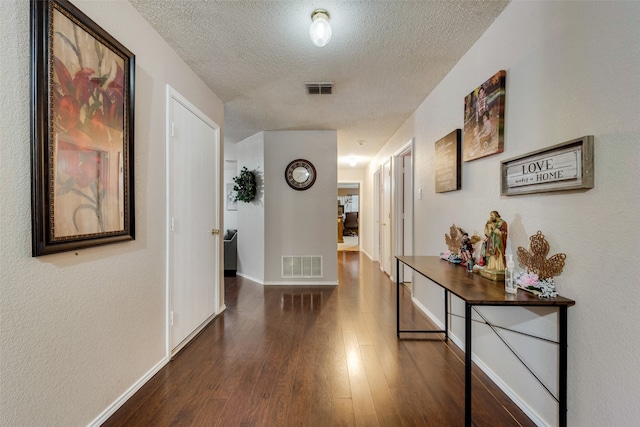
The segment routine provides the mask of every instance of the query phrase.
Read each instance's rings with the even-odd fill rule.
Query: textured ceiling
[[[385,143],[491,24],[509,2],[505,1],[436,1],[402,0],[340,1],[128,0],[219,97],[225,102],[224,142],[236,142],[263,130],[337,130],[339,161],[355,155],[360,159],[360,167]],[[327,47],[317,47],[311,43],[308,33],[312,10],[323,8],[329,12],[333,36]],[[306,82],[334,82],[333,95],[306,95]]]

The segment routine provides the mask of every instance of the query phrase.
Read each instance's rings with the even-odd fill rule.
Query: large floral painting
[[[132,189],[134,56],[114,39],[67,1],[32,1],[32,20],[36,44],[32,57],[33,66],[32,85],[34,107],[33,164],[33,178],[34,256],[125,240],[134,239],[133,193]]]

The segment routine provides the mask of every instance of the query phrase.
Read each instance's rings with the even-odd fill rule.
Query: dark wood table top
[[[542,298],[518,288],[517,294],[506,294],[504,287],[504,282],[497,282],[487,279],[476,273],[468,272],[466,267],[443,260],[436,256],[396,256],[397,259],[422,275],[428,278],[466,302],[473,305],[503,305],[526,306],[573,306],[576,301],[559,296],[552,298]]]

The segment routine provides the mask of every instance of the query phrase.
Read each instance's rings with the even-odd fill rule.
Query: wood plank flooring
[[[212,322],[198,337],[146,384],[108,420],[104,426],[427,426],[464,426],[464,380],[463,353],[453,344],[435,338],[398,340],[395,334],[395,285],[379,270],[379,266],[360,252],[339,252],[339,287],[265,287],[239,277],[225,277],[226,311]],[[476,426],[531,426],[535,425],[482,373],[474,368],[473,397],[473,421]],[[402,289],[402,328],[434,328],[433,324],[411,302],[409,292]]]

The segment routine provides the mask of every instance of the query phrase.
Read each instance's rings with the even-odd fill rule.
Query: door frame
[[[393,154],[393,159],[392,190],[393,194],[392,215],[394,219],[392,235],[394,239],[393,245],[394,251],[392,257],[396,255],[412,255],[414,251],[414,241],[413,237],[414,221],[414,208],[413,191],[414,181],[413,177],[414,163],[414,138],[413,138]],[[411,280],[411,269],[404,268],[400,273],[400,281],[405,283],[407,274]],[[410,155],[409,173],[404,173],[407,168],[404,164],[404,159]],[[393,281],[396,278],[395,263],[392,263],[393,274],[391,275]],[[407,233],[410,237],[409,242],[406,241]]]
[[[393,208],[394,202],[393,195],[394,191],[393,182],[393,169],[394,159],[392,155],[384,161],[381,166],[381,201],[380,224],[381,236],[380,234],[381,243],[380,266],[382,271],[390,276],[392,281],[395,262],[392,262],[394,255],[394,244],[393,229],[394,213]]]
[[[171,104],[172,100],[177,101],[213,129],[215,134],[214,149],[215,155],[218,162],[217,185],[210,194],[214,199],[214,210],[216,214],[214,229],[221,230],[221,205],[220,201],[221,189],[221,155],[220,126],[167,83],[166,87],[165,106],[165,197],[166,201],[165,206],[165,297],[165,345],[167,358],[173,357],[214,318],[222,312],[224,305],[220,302],[221,295],[222,273],[220,269],[223,251],[222,234],[218,234],[217,242],[218,248],[218,256],[214,261],[214,313],[208,318],[179,345],[175,349],[171,349],[172,337],[171,310],[172,306],[172,284],[170,278],[170,240],[171,236],[170,211],[170,193],[171,175],[169,154],[172,135],[172,125]]]
[[[339,180],[337,185],[342,184],[357,184],[358,186],[359,204],[358,209],[358,247],[360,251],[362,247],[362,232],[363,226],[362,211],[363,213],[362,204],[363,199],[362,194],[362,187],[363,183],[362,180]]]
[[[373,261],[381,262],[381,227],[380,223],[381,213],[381,181],[382,169],[380,166],[374,173],[373,207],[373,220],[374,228],[372,233],[373,237],[372,242]]]

